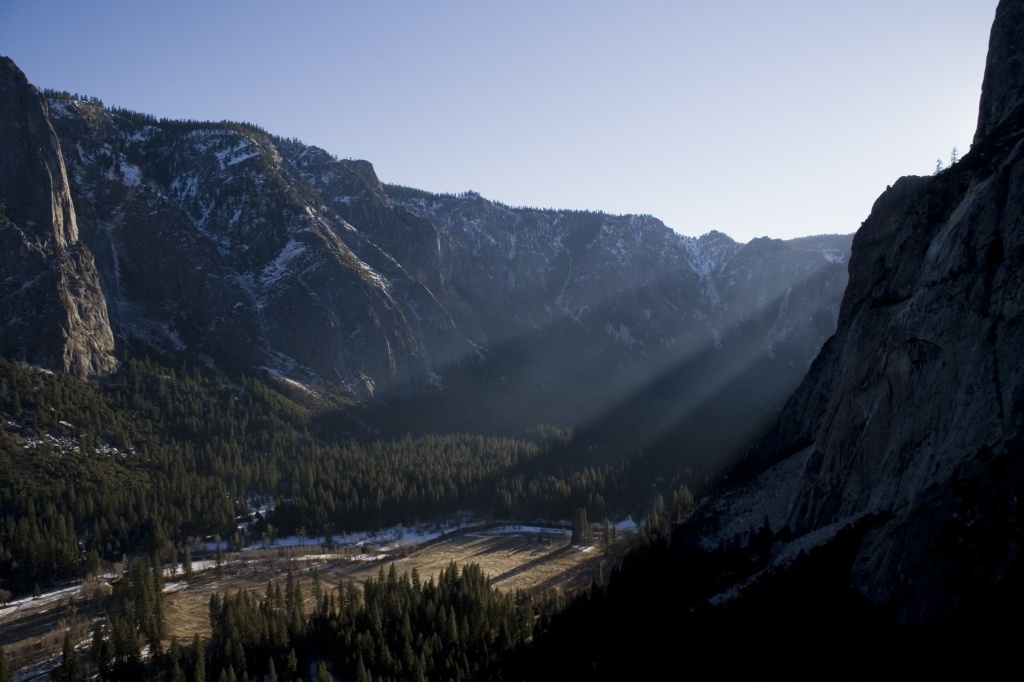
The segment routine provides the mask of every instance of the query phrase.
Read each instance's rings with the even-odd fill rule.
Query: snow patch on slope
[[[289,239],[277,256],[274,261],[267,266],[261,274],[260,279],[261,284],[265,286],[273,285],[289,273],[291,262],[303,254],[306,250],[306,246],[294,239]]]
[[[141,183],[142,173],[140,167],[122,161],[120,165],[122,180],[126,187],[138,187]]]
[[[259,151],[253,148],[250,139],[244,138],[230,149],[214,152],[222,171],[228,166],[237,164],[259,155]]]
[[[614,339],[619,344],[630,349],[639,342],[632,336],[629,327],[620,323],[617,328],[610,323],[606,323],[606,333]]]
[[[847,257],[847,253],[839,249],[828,247],[830,248],[824,248],[821,252],[826,261],[832,264],[842,264],[846,263]]]

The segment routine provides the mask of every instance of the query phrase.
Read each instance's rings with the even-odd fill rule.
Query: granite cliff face
[[[0,157],[0,347],[5,355],[53,367],[84,377],[109,374],[117,365],[112,355],[114,342],[92,254],[81,242],[59,141],[47,117],[46,103],[9,59],[0,58],[0,135],[5,151]]]
[[[854,582],[872,601],[898,604],[904,624],[928,621],[990,597],[1019,560],[1021,525],[1018,496],[1024,491],[1024,197],[1024,78],[1020,67],[1024,42],[1024,1],[1004,0],[999,6],[992,33],[975,143],[962,161],[932,177],[903,177],[880,197],[854,239],[849,282],[840,310],[838,327],[784,411],[775,432],[751,454],[750,461],[772,462],[790,456],[804,463],[785,510],[774,518],[802,536],[873,515],[879,520],[864,541],[851,573]]]

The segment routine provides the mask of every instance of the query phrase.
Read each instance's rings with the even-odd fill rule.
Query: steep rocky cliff
[[[0,348],[5,356],[55,367],[82,377],[108,374],[117,366],[112,354],[114,342],[92,254],[81,242],[58,137],[49,122],[46,103],[9,58],[0,58],[0,137],[4,148],[0,158]]]
[[[902,177],[878,199],[854,239],[849,284],[844,295],[836,335],[827,342],[808,375],[787,406],[774,433],[751,454],[750,462],[774,462],[788,456],[803,467],[785,507],[778,506],[774,521],[806,537],[871,515],[880,520],[864,541],[850,573],[855,584],[873,601],[898,604],[903,623],[923,622],[991,597],[1019,559],[1022,529],[1018,497],[1024,490],[1024,243],[1024,93],[1021,63],[1024,40],[1024,1],[1004,0],[999,6],[993,29],[974,146],[960,162],[932,177]]]

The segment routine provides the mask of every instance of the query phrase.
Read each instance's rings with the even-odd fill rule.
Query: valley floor
[[[571,546],[568,532],[561,528],[508,524],[467,526],[437,538],[406,531],[403,543],[383,542],[380,546],[342,547],[329,550],[311,540],[282,539],[279,546],[227,554],[219,570],[213,560],[194,560],[192,579],[186,579],[180,567],[165,580],[164,597],[167,643],[175,636],[181,642],[189,642],[196,631],[204,638],[210,636],[209,605],[212,593],[233,593],[245,588],[262,597],[270,580],[283,582],[289,569],[297,576],[309,602],[315,568],[325,590],[352,579],[360,584],[394,564],[399,575],[416,569],[424,582],[444,570],[452,561],[461,566],[476,562],[494,586],[507,591],[522,590],[540,594],[556,591],[567,593],[588,586],[597,572],[606,573],[633,543],[632,530],[617,531],[617,538],[605,549],[600,541],[590,547]],[[15,680],[47,679],[51,668],[58,663],[64,633],[70,630],[81,651],[90,644],[90,620],[101,615],[95,583],[67,587],[32,599],[22,599],[0,608],[0,644],[6,651]],[[108,575],[100,584],[110,584]]]

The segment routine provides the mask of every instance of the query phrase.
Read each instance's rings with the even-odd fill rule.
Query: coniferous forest
[[[89,664],[105,679],[136,679],[161,669],[173,680],[274,679],[305,679],[304,671],[315,670],[316,678],[368,679],[475,679],[497,670],[504,656],[530,640],[535,628],[543,628],[559,604],[535,600],[525,593],[506,593],[490,586],[488,579],[474,563],[459,568],[452,563],[437,577],[422,581],[416,572],[398,575],[393,564],[360,586],[350,581],[339,585],[325,585],[315,571],[309,596],[291,570],[281,581],[269,580],[264,593],[245,591],[211,595],[208,610],[212,636],[183,643],[172,637],[169,647],[162,647],[160,585],[148,562],[140,562],[127,574],[126,596],[112,615],[95,622]],[[143,661],[141,644],[149,645],[149,661]],[[302,606],[312,600],[312,609]]]
[[[515,436],[440,433],[386,437],[366,424],[367,413],[333,399],[288,394],[261,378],[226,376],[146,358],[125,358],[117,375],[97,383],[11,361],[0,365],[0,571],[0,595],[4,601],[85,581],[91,593],[70,610],[89,621],[87,656],[76,651],[70,636],[85,625],[73,626],[56,675],[65,680],[96,673],[104,679],[137,679],[163,670],[172,679],[297,679],[317,666],[343,679],[476,679],[496,674],[552,624],[573,596],[500,592],[476,564],[450,566],[435,579],[395,573],[394,567],[359,586],[351,582],[329,586],[314,575],[311,596],[289,572],[257,594],[247,590],[214,595],[209,608],[210,637],[168,641],[163,612],[164,566],[178,564],[191,573],[192,552],[221,537],[230,551],[287,535],[317,536],[443,519],[471,509],[483,518],[571,520],[572,545],[594,543],[591,521],[647,513],[641,537],[648,543],[667,532],[667,520],[694,504],[691,489],[672,476],[671,507],[647,508],[652,466],[642,455],[618,465],[591,465],[591,447],[577,445],[573,431],[540,425]],[[114,574],[113,593],[105,593],[94,576]]]
[[[100,386],[11,362],[0,362],[0,414],[7,426],[0,434],[0,586],[15,595],[83,576],[103,563],[138,553],[169,560],[192,540],[219,535],[237,548],[258,540],[266,533],[323,535],[435,520],[468,509],[502,518],[570,519],[581,506],[592,519],[623,516],[638,505],[630,490],[634,466],[573,466],[571,431],[540,427],[520,438],[449,434],[376,440],[340,432],[336,422],[324,418],[325,405],[295,403],[256,379],[210,378],[195,370],[174,370],[147,360],[129,360],[111,381]],[[246,538],[236,529],[239,519],[251,520]]]
[[[164,669],[171,679],[250,679],[254,674],[295,680],[312,665],[346,679],[475,679],[493,674],[549,624],[571,598],[497,591],[477,565],[450,566],[435,579],[396,574],[394,567],[363,584],[326,585],[314,573],[311,600],[290,573],[258,594],[245,590],[212,597],[209,612],[211,637],[168,643],[163,611],[164,565],[181,563],[191,572],[190,547],[202,546],[202,539],[223,538],[235,550],[275,535],[319,535],[439,519],[469,509],[493,518],[572,519],[572,544],[593,543],[588,517],[601,520],[639,507],[630,489],[631,465],[594,467],[573,456],[572,431],[540,426],[516,438],[452,433],[376,439],[345,425],[343,409],[324,401],[290,399],[260,379],[215,377],[193,368],[172,369],[150,359],[128,359],[109,381],[92,383],[15,362],[0,361],[0,501],[0,593],[4,599],[61,587],[114,569],[113,593],[98,589],[78,606],[92,617],[87,661],[70,648],[54,675],[66,680],[97,672],[103,679],[136,679]],[[666,530],[665,510],[659,505],[644,527],[651,538]],[[694,500],[683,485],[674,497],[676,515]]]

